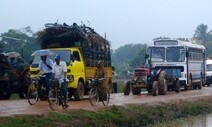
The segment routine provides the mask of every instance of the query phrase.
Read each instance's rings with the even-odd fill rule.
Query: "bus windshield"
[[[58,54],[61,56],[61,60],[66,62],[67,66],[70,65],[71,51],[69,50],[50,50],[53,51],[55,54],[55,55],[48,56],[47,58],[49,58],[54,61],[54,58],[57,53]],[[31,65],[33,67],[38,67],[39,64],[41,60],[40,56],[35,56],[35,57]]]
[[[164,61],[165,59],[165,48],[163,47],[149,47],[148,50],[148,54],[150,54],[152,62],[153,61]]]
[[[166,61],[169,62],[181,62],[185,61],[185,49],[182,47],[167,47],[166,50]]]

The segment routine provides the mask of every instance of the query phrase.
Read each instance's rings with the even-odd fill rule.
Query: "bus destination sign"
[[[156,41],[155,40],[154,45],[178,45],[178,42],[176,41]]]

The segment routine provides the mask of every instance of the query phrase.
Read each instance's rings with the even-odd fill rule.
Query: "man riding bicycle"
[[[41,62],[39,64],[38,71],[35,73],[37,74],[41,71],[43,72],[42,76],[43,75],[46,77],[41,77],[38,82],[38,87],[37,85],[38,93],[38,97],[41,99],[45,98],[46,99],[48,94],[50,90],[49,81],[51,79],[52,71],[53,61],[50,59],[46,57],[48,56],[41,56]],[[46,90],[45,92],[44,95],[42,95],[41,88],[42,83],[44,86],[45,84]]]
[[[68,108],[68,106],[66,102],[67,102],[67,90],[68,80],[66,75],[67,71],[67,67],[65,62],[60,60],[60,55],[57,54],[55,57],[55,61],[53,65],[52,73],[52,77],[51,80],[53,81],[54,78],[57,78],[58,79],[60,84],[61,84],[61,90],[63,98],[63,100],[65,104],[65,108]]]
[[[96,79],[104,78],[105,80],[99,82],[98,89],[99,95],[103,97],[104,98],[105,98],[108,92],[108,86],[107,75],[105,70],[103,66],[102,67],[102,62],[100,59],[97,64],[97,68],[94,74],[93,78],[98,78]]]

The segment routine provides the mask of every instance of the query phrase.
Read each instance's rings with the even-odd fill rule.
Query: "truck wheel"
[[[139,95],[141,92],[141,88],[139,87],[133,87],[132,85],[132,94],[135,95]]]
[[[129,95],[130,91],[130,83],[127,79],[127,81],[124,81],[123,86],[123,91],[124,95]]]
[[[76,90],[75,88],[74,95],[74,99],[78,101],[83,99],[84,93],[84,87],[82,82],[78,82],[78,86]]]
[[[152,87],[152,92],[153,96],[157,96],[158,94],[158,82],[156,81],[154,81]]]
[[[179,94],[180,90],[181,85],[180,80],[177,80],[175,86],[175,90],[177,94],[178,92]]]
[[[8,87],[7,89],[2,91],[3,92],[1,97],[0,98],[0,99],[4,99],[5,100],[9,99],[11,95],[11,92]]]

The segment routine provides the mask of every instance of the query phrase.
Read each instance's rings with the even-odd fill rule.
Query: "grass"
[[[148,105],[143,104],[141,105],[137,104],[124,106],[113,106],[109,108],[104,109],[100,111],[94,111],[78,110],[70,111],[65,114],[55,113],[57,112],[52,112],[48,114],[37,116],[29,116],[9,117],[4,117],[0,119],[0,127],[14,127],[12,126],[20,127],[26,127],[30,126],[35,127],[51,126],[54,127],[67,127],[65,126],[72,127],[96,127],[94,126],[103,127],[126,127],[130,126],[137,127],[150,125],[163,122],[165,121],[169,121],[178,119],[193,115],[207,114],[212,112],[212,102],[211,97],[206,97],[195,102],[185,101],[176,102],[168,103],[162,103],[155,105],[156,104]]]

